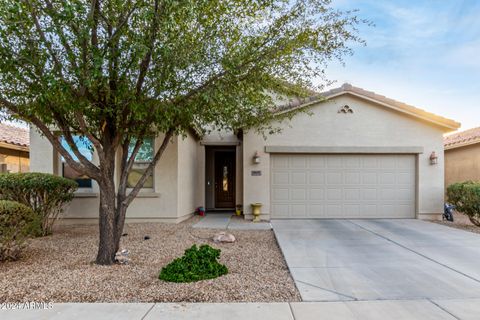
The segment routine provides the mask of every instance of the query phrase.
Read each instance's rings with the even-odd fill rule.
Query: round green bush
[[[78,186],[75,181],[54,175],[43,173],[6,173],[0,175],[0,199],[15,201],[23,204],[31,208],[37,216],[37,223],[40,227],[39,235],[46,235],[51,233],[53,224],[66,203],[70,202],[74,196],[74,192]]]
[[[17,260],[20,256],[25,246],[25,241],[31,232],[32,226],[35,222],[35,214],[32,209],[20,203],[7,200],[0,200],[0,261]]]
[[[212,248],[208,245],[201,245],[198,249],[196,245],[193,245],[192,247],[186,250],[184,256],[176,259],[162,269],[158,279],[170,282],[191,282],[216,278],[228,273],[228,268],[218,262],[221,250]]]
[[[468,216],[471,222],[477,226],[480,226],[480,182],[468,181],[461,182],[452,184],[447,187],[447,195],[448,201],[452,204],[456,206],[456,210]]]

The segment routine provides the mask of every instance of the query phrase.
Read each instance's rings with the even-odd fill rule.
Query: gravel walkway
[[[453,222],[443,221],[433,221],[436,223],[451,227],[460,229],[476,233],[480,233],[480,228],[471,223],[471,222],[467,216],[461,213],[454,212],[454,220]]]
[[[131,263],[127,265],[101,266],[93,264],[97,248],[98,234],[98,226],[63,226],[58,228],[52,236],[32,240],[24,258],[16,262],[0,263],[0,301],[93,302],[269,302],[300,301],[300,297],[288,270],[272,231],[231,231],[238,240],[232,244],[215,244],[209,240],[217,231],[196,229],[191,227],[198,219],[194,218],[176,225],[168,224],[130,224],[125,227],[125,231],[128,235],[122,238],[122,247],[130,250]],[[194,244],[207,243],[222,250],[221,260],[229,269],[229,274],[216,279],[185,284],[169,283],[157,279],[162,267],[175,258],[183,255],[184,250]],[[151,236],[151,240],[143,240],[145,235]]]

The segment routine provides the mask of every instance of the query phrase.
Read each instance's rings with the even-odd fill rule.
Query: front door
[[[215,174],[215,208],[235,208],[235,152],[229,151],[216,151],[214,160]]]

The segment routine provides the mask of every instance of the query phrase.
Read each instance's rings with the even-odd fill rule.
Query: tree
[[[350,53],[349,42],[359,42],[356,27],[361,21],[353,13],[332,10],[329,0],[29,0],[0,0],[0,107],[10,114],[33,124],[73,169],[96,180],[100,189],[100,206],[99,210],[100,240],[96,263],[113,264],[123,229],[126,211],[174,136],[183,135],[192,128],[202,130],[207,124],[216,128],[255,128],[261,131],[272,129],[269,121],[279,116],[272,112],[273,101],[270,92],[286,95],[305,95],[305,88],[313,89],[312,79],[324,79],[323,72],[326,62]],[[161,134],[164,138],[150,165],[131,192],[127,193],[127,177],[136,156],[146,137]],[[98,163],[91,162],[75,146],[74,135],[80,135],[91,142],[98,157]],[[121,173],[118,185],[113,182],[116,171]],[[59,135],[65,139],[68,148],[60,142]],[[117,155],[121,160],[116,169]]]

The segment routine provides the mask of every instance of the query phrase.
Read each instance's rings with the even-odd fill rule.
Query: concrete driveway
[[[473,302],[478,303],[480,296],[480,235],[419,220],[380,220],[276,220],[272,221],[274,231],[293,277],[304,301],[361,301],[384,300],[426,300],[446,310],[453,305],[464,309],[470,307]]]

